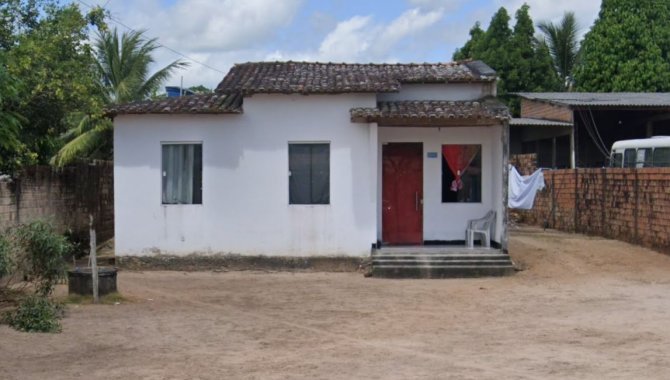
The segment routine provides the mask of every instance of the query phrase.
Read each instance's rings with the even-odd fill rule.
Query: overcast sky
[[[105,5],[114,19],[134,29],[145,29],[147,36],[158,38],[160,43],[208,66],[192,62],[190,67],[181,71],[166,84],[178,86],[182,76],[185,86],[201,84],[213,89],[233,63],[267,60],[298,60],[344,62],[405,62],[450,61],[454,51],[467,40],[469,30],[476,21],[480,21],[485,29],[498,7],[505,6],[511,15],[523,4],[524,0],[180,0],[73,0],[86,12],[86,5]],[[558,21],[565,11],[575,11],[583,33],[591,27],[600,7],[600,0],[526,0],[530,7],[531,16],[536,23],[543,20]],[[161,66],[181,57],[167,49],[160,49],[155,57]]]

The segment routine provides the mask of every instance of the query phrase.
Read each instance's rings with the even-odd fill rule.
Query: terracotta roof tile
[[[239,94],[204,94],[176,97],[169,97],[164,99],[135,102],[118,105],[107,110],[106,115],[113,116],[120,114],[212,114],[235,113],[242,113],[242,96]]]
[[[465,120],[498,121],[509,120],[511,117],[506,106],[493,99],[483,99],[478,101],[393,101],[379,102],[377,108],[354,108],[350,110],[351,120],[355,122],[376,122],[394,120],[452,121]]]
[[[497,75],[491,68],[479,61],[462,61],[447,63],[398,64],[363,64],[300,62],[253,62],[235,65],[217,87],[217,91],[224,93],[241,92],[246,95],[257,93],[339,93],[362,92],[398,92],[402,83],[488,82],[494,81]]]

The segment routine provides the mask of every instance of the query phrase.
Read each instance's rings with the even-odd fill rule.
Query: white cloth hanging
[[[539,169],[530,175],[526,176],[521,176],[514,166],[509,165],[508,188],[508,204],[509,208],[524,209],[532,209],[537,191],[544,189],[545,187],[544,177],[541,169]]]

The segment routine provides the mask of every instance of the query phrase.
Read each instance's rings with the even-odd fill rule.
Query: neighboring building
[[[213,94],[172,98],[122,105],[108,112],[114,119],[116,255],[223,253],[276,256],[367,256],[373,246],[398,244],[463,243],[467,220],[483,217],[490,209],[497,213],[492,241],[497,250],[506,249],[506,205],[508,109],[495,100],[496,73],[479,61],[427,64],[342,64],[294,62],[259,62],[234,65]]]
[[[581,93],[561,92],[557,93],[518,93],[521,99],[521,117],[510,120],[510,148],[512,154],[537,153],[538,167],[553,168],[586,167],[600,167],[609,165],[609,154],[614,141],[650,137],[656,135],[670,135],[670,93]]]

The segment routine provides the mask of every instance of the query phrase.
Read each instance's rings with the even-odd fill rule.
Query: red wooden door
[[[382,151],[382,238],[384,243],[391,244],[423,244],[423,238],[423,149],[421,143],[390,143],[383,146]]]

